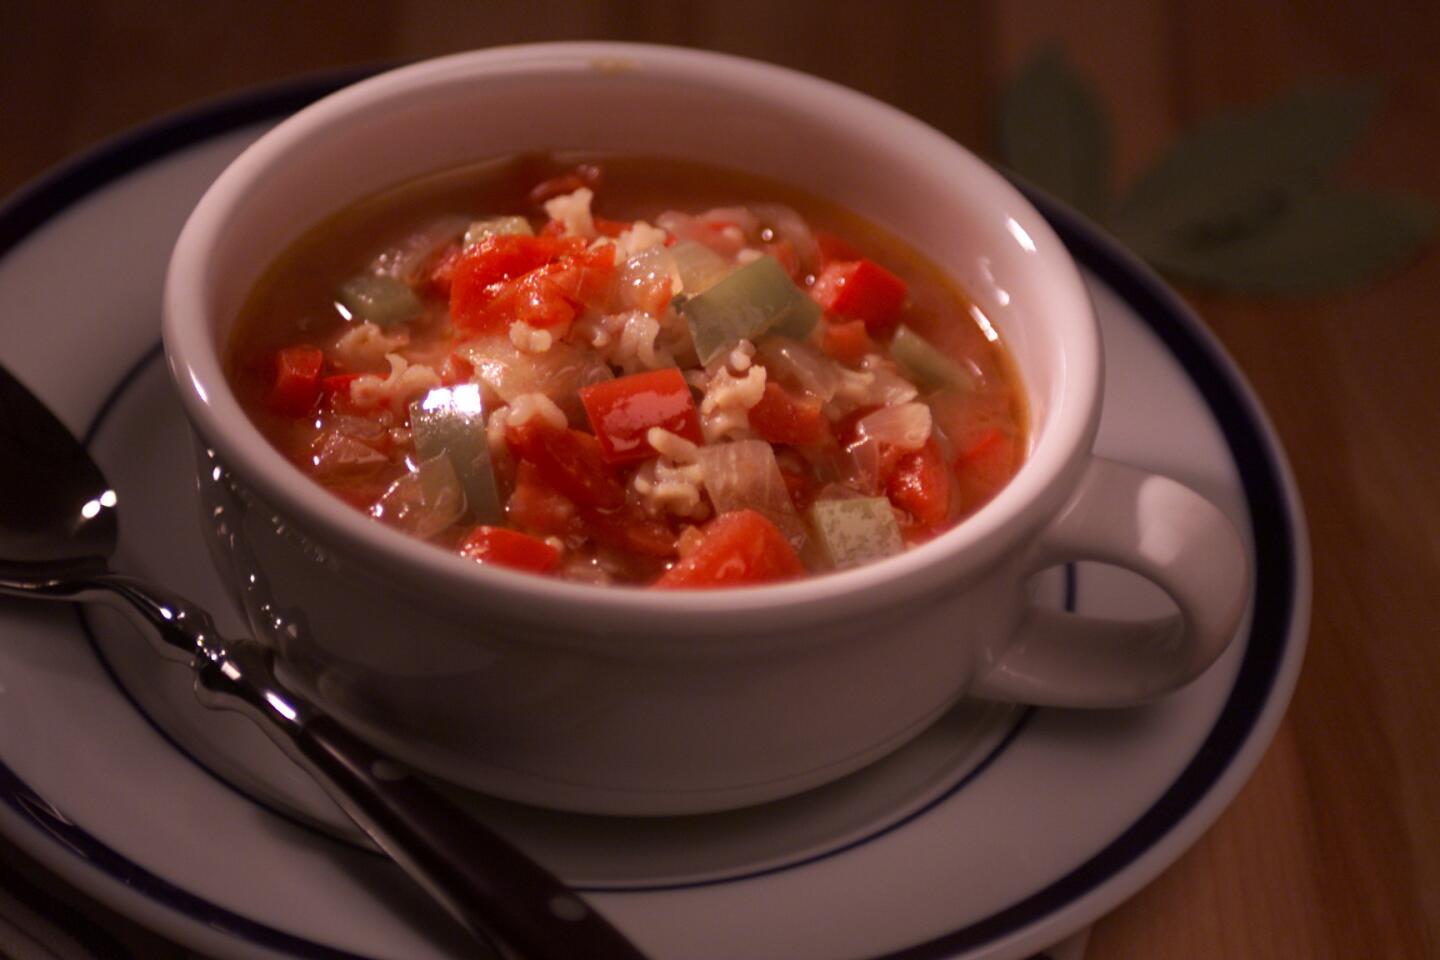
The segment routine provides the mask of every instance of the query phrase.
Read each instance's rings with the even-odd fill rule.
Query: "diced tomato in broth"
[[[705,527],[698,545],[655,582],[654,587],[665,589],[732,587],[784,581],[804,574],[804,567],[794,549],[774,523],[756,511],[747,509],[721,515]]]
[[[899,322],[908,294],[907,284],[890,271],[868,259],[827,263],[810,291],[812,297],[829,313],[843,317],[863,320],[871,336],[882,337],[892,331]]]
[[[950,518],[951,484],[951,472],[936,441],[932,436],[921,449],[901,455],[886,482],[886,493],[893,504],[907,512],[919,526],[928,530],[944,524]]]
[[[480,563],[493,564],[535,573],[549,573],[558,565],[561,554],[554,546],[538,538],[507,528],[482,525],[474,528],[460,543],[458,551],[461,556]]]
[[[506,433],[507,442],[516,457],[533,465],[544,482],[580,506],[614,509],[625,503],[624,489],[606,462],[599,442],[595,437],[574,429],[554,427],[538,416],[519,426],[510,426]]]
[[[849,320],[826,318],[821,331],[821,349],[829,356],[843,363],[854,365],[859,363],[867,353],[878,352],[878,346],[871,337],[863,320]]]
[[[760,401],[747,412],[750,426],[761,438],[771,443],[804,446],[821,442],[830,436],[829,422],[823,414],[818,399],[809,396],[797,397],[775,382],[766,382]]]
[[[314,408],[321,395],[321,374],[324,364],[324,355],[320,349],[309,345],[298,345],[283,348],[276,352],[274,370],[275,377],[270,398],[272,409],[286,416],[295,417],[303,416]]]
[[[678,369],[672,367],[607,380],[582,388],[578,393],[606,460],[614,465],[646,459],[656,453],[647,440],[648,430],[657,426],[699,445],[703,441],[698,414],[689,386]]]

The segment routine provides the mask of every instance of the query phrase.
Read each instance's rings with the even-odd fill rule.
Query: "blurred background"
[[[1095,170],[1105,190],[1122,191],[1199,123],[1328,80],[1364,81],[1377,91],[1366,122],[1330,172],[1338,183],[1408,197],[1420,217],[1440,203],[1440,5],[1431,0],[1174,0],[875,2],[597,0],[571,4],[494,0],[192,0],[0,0],[0,198],[92,144],[160,115],[226,93],[341,66],[390,63],[485,46],[557,39],[619,39],[702,47],[789,65],[867,92],[927,121],[988,158],[1007,159],[998,132],[1018,79],[1045,54],[1064,65],[1068,91],[1083,90],[1105,137]],[[1290,714],[1255,777],[1212,831],[1158,881],[1096,926],[1087,955],[1092,959],[1169,957],[1440,957],[1440,766],[1432,743],[1440,716],[1440,641],[1431,601],[1440,570],[1440,387],[1440,249],[1422,229],[1361,278],[1283,295],[1186,283],[1179,286],[1251,380],[1287,448],[1309,513],[1315,558],[1316,598],[1309,656]],[[0,845],[0,859],[18,866],[18,855]]]

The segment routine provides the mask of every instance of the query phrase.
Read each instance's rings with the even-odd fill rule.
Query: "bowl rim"
[[[208,189],[179,234],[165,277],[162,330],[166,358],[188,419],[230,473],[307,537],[346,558],[363,571],[428,596],[479,605],[507,603],[506,614],[540,623],[570,625],[594,633],[621,629],[702,634],[715,626],[713,614],[725,614],[722,632],[732,634],[762,622],[770,626],[834,619],[935,595],[997,562],[1041,527],[1066,500],[1087,459],[1098,423],[1103,359],[1093,306],[1075,263],[1048,223],[1006,179],[958,143],[908,114],[858,91],[787,68],[721,53],[643,44],[566,42],[488,48],[421,61],[369,77],[318,100],[268,131],[231,163]],[[1005,212],[1011,231],[1044,268],[1057,296],[1073,306],[1076,322],[1065,323],[1064,382],[1045,435],[1007,486],[975,514],[928,543],[875,563],[778,584],[691,591],[661,591],[577,583],[473,563],[367,518],[304,477],[265,440],[238,404],[224,375],[221,344],[203,297],[211,252],[223,241],[226,225],[254,185],[305,143],[359,113],[382,109],[387,99],[414,94],[415,90],[502,76],[574,74],[644,69],[742,95],[819,107],[874,136],[886,136],[966,171]]]

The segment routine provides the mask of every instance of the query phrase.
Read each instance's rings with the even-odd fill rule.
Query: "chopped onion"
[[[398,479],[370,509],[371,515],[408,534],[427,539],[443,531],[462,516],[466,507],[465,497],[458,477],[448,458],[442,455],[422,461],[413,471]]]
[[[713,250],[694,240],[683,240],[668,249],[678,272],[684,294],[691,295],[703,292],[731,271],[724,259]]]
[[[366,443],[340,432],[326,432],[320,436],[312,446],[310,459],[313,467],[313,475],[322,480],[332,480],[344,477],[363,476],[389,464],[388,458]]]
[[[412,287],[418,283],[426,266],[444,247],[462,237],[470,223],[468,218],[456,215],[446,215],[438,218],[412,233],[399,243],[380,253],[370,264],[369,272],[398,280]]]
[[[581,349],[564,341],[554,343],[548,351],[536,354],[524,353],[506,336],[493,336],[470,341],[457,348],[456,352],[474,366],[476,379],[491,388],[506,404],[527,393],[542,393],[558,404],[572,424],[585,423],[585,414],[578,397],[579,388],[613,378],[613,373],[600,355],[590,349]]]
[[[830,402],[842,383],[842,370],[836,362],[811,345],[788,337],[770,336],[762,339],[757,345],[757,354],[772,376],[782,382],[788,382],[824,403]]]
[[[928,440],[931,432],[932,418],[930,408],[923,403],[911,402],[882,408],[864,416],[857,424],[857,430],[861,437],[873,439],[879,443],[886,443],[907,451],[919,450]]]
[[[861,365],[862,370],[873,373],[874,379],[869,389],[872,395],[884,406],[893,406],[910,402],[919,395],[919,389],[914,383],[896,371],[893,365],[877,354],[871,354],[866,356]]]
[[[807,535],[805,525],[796,511],[772,449],[768,443],[758,440],[739,441],[700,447],[698,452],[705,490],[718,514],[747,508],[756,510],[772,521],[798,551],[803,545]]]
[[[622,307],[657,312],[673,293],[680,275],[669,249],[662,246],[654,246],[641,251],[628,259],[619,267],[617,284],[619,297]],[[663,291],[665,295],[659,304],[655,302],[657,291]]]

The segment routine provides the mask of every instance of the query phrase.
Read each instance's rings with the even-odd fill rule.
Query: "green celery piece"
[[[891,356],[915,383],[925,389],[931,390],[949,386],[968,391],[974,389],[974,379],[970,372],[906,326],[902,325],[897,328],[890,345]]]
[[[815,536],[815,540],[826,561],[836,570],[846,569],[903,552],[904,546],[889,500],[884,497],[818,500],[810,508],[809,517]]]
[[[384,327],[416,319],[424,312],[420,300],[406,284],[394,278],[376,274],[361,274],[344,281],[337,290],[337,300],[351,318],[361,322],[372,322]]]
[[[454,387],[433,389],[409,406],[412,437],[419,458],[425,461],[444,454],[454,468],[465,492],[469,511],[478,523],[503,524],[504,513],[493,471],[479,386],[475,384],[463,384]]]
[[[504,216],[472,222],[464,234],[463,246],[467,248],[481,242],[488,237],[500,235],[516,235],[533,236],[533,230],[529,222],[524,216]]]
[[[731,349],[742,339],[754,340],[767,331],[803,341],[810,334],[822,313],[821,307],[795,285],[779,262],[771,256],[762,256],[728,275],[703,292],[686,299],[680,307],[688,322],[700,362],[706,364]]]

